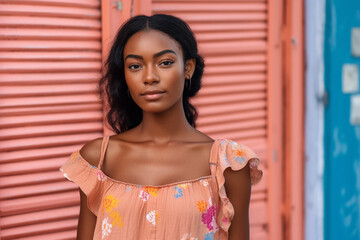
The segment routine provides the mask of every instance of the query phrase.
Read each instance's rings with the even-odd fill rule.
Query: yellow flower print
[[[201,201],[197,201],[197,209],[202,213],[204,213],[207,209],[207,202],[206,202],[202,200]]]
[[[102,207],[107,213],[111,212],[113,208],[117,207],[119,200],[120,199],[116,199],[113,195],[107,195],[104,200],[102,206]]]
[[[147,187],[146,186],[145,191],[155,197],[157,197],[158,193],[158,188],[152,187]]]
[[[178,184],[177,186],[185,189],[186,188],[188,187],[188,184]]]
[[[123,219],[119,214],[117,211],[113,211],[110,215],[111,218],[113,219],[112,224],[114,227],[115,225],[115,224],[120,228],[124,225],[123,220]]]

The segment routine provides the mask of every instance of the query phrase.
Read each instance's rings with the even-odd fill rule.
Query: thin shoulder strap
[[[102,141],[101,148],[101,153],[100,160],[98,165],[98,169],[101,169],[102,164],[104,160],[104,158],[106,151],[109,140],[109,136],[104,136]]]
[[[216,170],[218,166],[218,140],[215,140],[211,148],[209,163],[210,165],[211,175],[214,176],[216,175]]]

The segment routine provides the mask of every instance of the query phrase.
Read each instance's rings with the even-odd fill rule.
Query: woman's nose
[[[160,80],[156,70],[153,66],[148,66],[146,71],[146,75],[144,80],[144,84],[151,84],[149,85],[159,82],[159,80]]]

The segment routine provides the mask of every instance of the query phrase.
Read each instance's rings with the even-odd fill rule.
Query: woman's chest
[[[185,147],[148,147],[140,145],[143,147],[127,146],[127,149],[117,148],[121,150],[110,152],[112,151],[107,152],[105,159],[101,168],[104,173],[111,178],[124,182],[137,184],[159,186],[167,183],[171,183],[194,179],[211,175],[209,163],[209,152],[208,147]]]

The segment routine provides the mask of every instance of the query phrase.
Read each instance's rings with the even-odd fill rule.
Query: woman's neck
[[[190,133],[194,131],[193,127],[189,124],[186,118],[183,107],[182,103],[175,105],[171,108],[164,112],[158,113],[153,113],[143,112],[143,119],[139,126],[139,134],[145,138],[150,139],[156,142],[160,143],[164,143],[176,140],[183,139]]]

